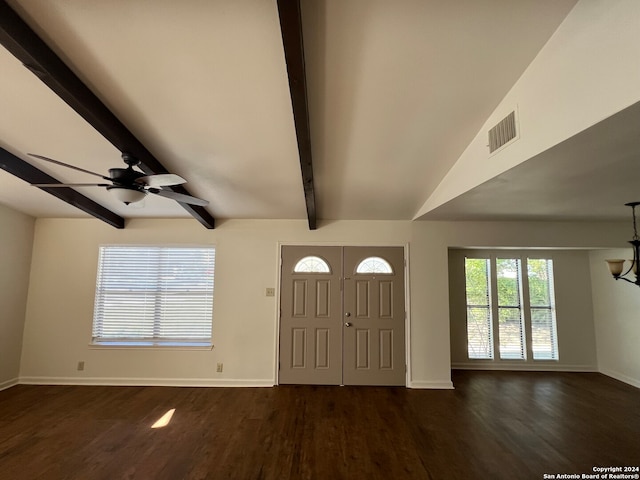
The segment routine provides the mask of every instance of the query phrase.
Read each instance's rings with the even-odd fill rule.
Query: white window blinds
[[[490,279],[490,259],[474,258],[465,258],[466,293],[468,356],[473,359],[493,359],[493,336]]]
[[[558,360],[558,350],[556,328],[556,314],[553,279],[553,261],[549,259],[538,259],[528,258],[527,263],[530,307],[532,347],[533,358],[537,360]]]
[[[515,256],[510,258],[489,254],[489,258],[465,257],[465,273],[467,336],[468,358],[498,361],[528,360],[539,361],[559,359],[554,291],[553,262],[551,258],[519,258]],[[494,359],[499,355],[499,360]]]
[[[170,345],[211,345],[215,254],[214,247],[104,246],[100,248],[93,327],[93,342],[100,344]]]
[[[525,349],[524,330],[522,310],[522,296],[521,263],[519,258],[496,258],[497,293],[498,303],[499,345],[501,359],[525,359]]]

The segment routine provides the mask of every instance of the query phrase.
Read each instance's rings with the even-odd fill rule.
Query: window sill
[[[504,364],[522,364],[551,363],[559,363],[559,359],[490,359],[468,358],[467,361],[474,363],[481,363]]]
[[[193,342],[133,342],[114,341],[110,342],[93,342],[89,344],[89,349],[106,350],[130,350],[134,349],[143,350],[191,350],[210,351],[214,348],[214,344]]]

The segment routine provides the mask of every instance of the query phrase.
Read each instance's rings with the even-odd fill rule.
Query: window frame
[[[494,307],[493,309],[494,301],[493,300],[494,290],[491,285],[492,279],[492,273],[493,267],[490,256],[485,255],[480,255],[472,257],[465,256],[463,259],[463,265],[465,292],[465,331],[467,339],[466,346],[466,352],[468,360],[479,361],[493,361],[496,357],[495,344]],[[486,339],[488,346],[485,350],[490,355],[482,357],[478,356],[471,357],[469,351],[469,308],[486,309],[486,314],[488,318],[487,326],[488,326],[487,332],[488,336]],[[484,260],[485,266],[487,290],[486,296],[488,304],[468,304],[467,277],[467,270],[466,259],[471,258],[475,260]]]
[[[96,268],[96,283],[90,346],[94,348],[138,349],[151,349],[155,348],[168,349],[211,350],[213,346],[213,331],[215,280],[216,246],[212,244],[164,244],[160,245],[148,244],[104,244],[99,246],[98,258]],[[195,324],[190,324],[191,328],[209,324],[208,337],[190,337],[154,335],[145,337],[123,335],[122,337],[104,336],[104,327],[96,326],[98,321],[104,322],[104,314],[98,314],[98,308],[104,308],[104,296],[108,289],[101,288],[100,281],[109,282],[103,278],[105,264],[103,258],[103,251],[110,249],[150,250],[157,251],[159,256],[165,250],[169,252],[188,249],[211,250],[207,263],[202,263],[197,267],[206,270],[210,270],[211,277],[205,280],[207,288],[195,294],[188,289],[184,290],[169,287],[164,289],[158,288],[140,289],[141,293],[148,292],[149,304],[153,303],[153,331],[158,332],[162,324],[163,313],[159,313],[163,300],[167,300],[171,296],[175,298],[186,295],[192,297],[206,297],[205,301],[198,304],[198,308],[204,308],[203,315],[208,315],[208,320],[202,315]],[[148,282],[155,282],[156,286],[160,283],[161,277],[167,273],[163,268],[173,268],[181,264],[174,259],[167,264],[160,265],[160,261],[154,263],[154,278]],[[164,323],[164,328],[176,325],[170,321]],[[102,321],[97,317],[102,316]]]
[[[529,317],[528,330],[528,337],[530,340],[530,344],[531,359],[537,362],[550,362],[559,361],[560,355],[558,341],[558,333],[555,282],[555,261],[552,255],[533,254],[527,255],[525,269],[523,273],[526,271],[527,303],[527,310]],[[554,331],[552,337],[552,350],[555,354],[555,358],[535,358],[533,343],[533,326],[532,313],[534,309],[548,309],[551,314],[551,324]],[[550,301],[548,306],[532,306],[530,302],[529,268],[529,260],[544,260],[551,262],[551,274],[548,283]]]
[[[393,267],[389,262],[389,261],[382,257],[374,255],[363,258],[359,261],[355,267],[354,271],[354,275],[395,275]],[[385,271],[361,271],[360,269],[366,265],[366,262],[373,262],[374,265],[381,264],[385,269]]]
[[[300,258],[296,263],[293,268],[292,274],[300,274],[331,275],[332,273],[331,267],[328,261],[321,256],[315,255],[307,255]],[[313,261],[322,265],[327,270],[307,270],[297,269],[306,261]]]
[[[504,249],[488,251],[484,250],[471,250],[464,252],[462,257],[465,294],[465,316],[466,352],[467,360],[472,362],[507,363],[530,363],[559,362],[560,358],[555,297],[555,262],[552,254],[546,254],[542,252],[518,252]],[[466,259],[476,259],[489,260],[490,305],[492,326],[493,331],[490,339],[492,343],[493,358],[478,358],[469,356],[468,321],[468,307],[466,295],[467,282]],[[499,308],[497,278],[497,259],[517,259],[520,265],[519,270],[521,303],[520,308],[522,322],[523,352],[523,358],[504,358],[500,354]],[[543,308],[538,306],[532,307],[530,301],[529,270],[528,261],[533,259],[551,261],[549,291],[552,315],[552,353],[555,353],[555,358],[535,358],[533,348],[532,323],[532,310]]]

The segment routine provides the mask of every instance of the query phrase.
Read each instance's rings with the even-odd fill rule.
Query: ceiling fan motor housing
[[[129,186],[133,187],[137,186],[135,182],[136,179],[146,176],[144,173],[136,171],[130,166],[127,168],[113,168],[109,169],[109,178],[115,183],[119,185]]]

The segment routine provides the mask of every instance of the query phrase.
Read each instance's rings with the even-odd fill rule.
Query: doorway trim
[[[289,242],[277,241],[277,279],[275,322],[274,349],[275,353],[273,366],[274,372],[274,385],[280,385],[279,372],[280,347],[281,289],[281,280],[282,252],[284,246],[310,246],[365,247],[399,247],[403,248],[404,254],[404,288],[405,326],[405,363],[406,367],[405,378],[405,388],[411,388],[412,369],[411,360],[411,340],[410,277],[410,245],[408,242],[404,243],[397,243],[381,244],[376,242],[370,243],[366,243],[356,242],[352,243],[338,242]]]

